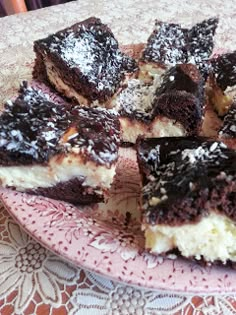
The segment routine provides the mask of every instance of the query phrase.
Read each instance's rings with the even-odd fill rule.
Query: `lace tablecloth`
[[[135,288],[111,281],[74,266],[50,252],[28,236],[13,220],[1,205],[0,214],[0,313],[4,315],[11,314],[41,314],[45,315],[68,314],[113,314],[210,314],[236,314],[236,300],[234,295],[196,296],[146,290],[141,288]],[[217,31],[215,47],[232,51],[236,46],[236,7],[233,0],[204,0],[193,1],[145,0],[118,0],[114,1],[104,0],[96,1],[82,0],[20,15],[12,16],[0,19],[0,94],[1,104],[10,96],[15,94],[19,86],[19,82],[30,79],[34,56],[32,46],[34,40],[93,15],[101,18],[104,22],[109,24],[116,36],[122,44],[145,42],[153,27],[155,18],[162,20],[180,22],[188,26],[205,18],[215,16],[220,16],[220,24]]]

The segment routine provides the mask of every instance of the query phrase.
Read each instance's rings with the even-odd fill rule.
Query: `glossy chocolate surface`
[[[0,117],[0,165],[23,165],[30,164],[35,162],[40,163],[46,163],[52,155],[63,151],[62,147],[57,144],[61,136],[68,126],[69,120],[69,113],[64,106],[51,103],[48,97],[39,91],[29,87],[28,88],[25,82],[21,87],[19,96],[13,101],[8,101],[5,105],[5,109]]]
[[[71,152],[81,155],[84,160],[90,160],[98,164],[109,166],[118,159],[118,152],[120,129],[119,121],[116,114],[113,111],[100,108],[84,108],[77,106],[72,108],[51,102],[48,97],[41,92],[24,84],[21,88],[20,94],[15,101],[10,101],[5,105],[5,110],[0,117],[0,164],[5,166],[16,165],[25,165],[35,163],[47,163],[51,157],[58,154],[63,155]]]
[[[204,85],[204,81],[202,76],[196,66],[192,64],[179,64],[169,69],[164,73],[160,87],[156,90],[156,96],[173,91],[185,91],[196,96],[201,101],[203,101]]]
[[[227,87],[231,87],[235,85],[236,85],[236,51],[233,52],[224,54],[223,54],[211,60],[211,62],[213,70],[212,70],[216,80],[217,85],[224,91]]]

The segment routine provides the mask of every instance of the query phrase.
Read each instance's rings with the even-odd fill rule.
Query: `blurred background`
[[[34,10],[49,6],[54,5],[60,4],[72,1],[74,0],[0,0],[0,17],[13,14],[24,12],[31,10]]]

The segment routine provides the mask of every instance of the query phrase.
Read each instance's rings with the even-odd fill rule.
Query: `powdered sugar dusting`
[[[113,37],[109,37],[103,38],[104,42],[101,43],[92,32],[86,31],[81,33],[79,37],[73,32],[60,41],[61,58],[72,68],[79,68],[79,71],[87,78],[88,82],[95,84],[98,91],[102,91],[107,89],[114,92],[116,86],[114,84],[114,78],[118,76],[121,77],[120,71],[122,64],[122,56],[118,48],[118,45],[116,41]],[[116,47],[117,49],[110,54],[108,51],[110,47]]]

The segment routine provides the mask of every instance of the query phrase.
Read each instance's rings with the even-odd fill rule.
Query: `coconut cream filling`
[[[90,161],[84,163],[81,157],[76,157],[69,153],[66,157],[53,157],[47,165],[4,166],[0,167],[0,182],[3,187],[15,187],[17,190],[22,191],[29,189],[35,189],[39,187],[51,187],[59,183],[68,181],[78,177],[84,178],[83,186],[88,186],[93,188],[100,187],[103,189],[109,189],[113,180],[115,173],[115,163],[109,168],[105,166],[99,166],[95,163]]]
[[[174,249],[177,248],[184,257],[195,257],[195,259],[201,259],[202,256],[206,261],[213,262],[217,260],[224,262],[228,260],[236,261],[236,225],[230,218],[212,211],[207,217],[202,218],[200,222],[193,224],[186,224],[178,226],[158,225],[153,226],[144,224],[142,227],[145,232],[146,243],[145,247],[151,250],[152,253],[158,254],[162,254]]]
[[[157,117],[154,121],[149,124],[146,124],[135,120],[133,121],[128,118],[120,117],[121,131],[121,139],[125,142],[135,143],[138,137],[143,135],[147,138],[156,137],[171,137],[186,136],[186,131],[180,123],[176,123],[176,121],[169,119],[165,117]]]
[[[76,99],[80,105],[81,103],[82,105],[83,106],[87,106],[90,104],[89,103],[88,99],[87,99],[77,92],[76,92],[74,88],[69,86],[62,80],[57,72],[53,63],[45,60],[45,62],[44,62],[47,74],[47,76],[49,80],[56,88],[59,92],[64,94],[67,97],[71,99],[72,98]]]

